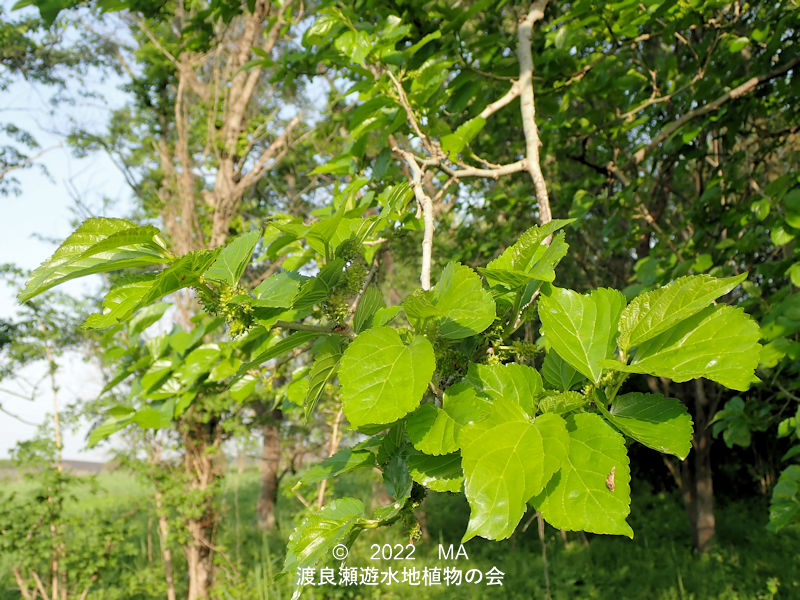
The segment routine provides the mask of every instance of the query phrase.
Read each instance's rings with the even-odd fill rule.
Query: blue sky
[[[76,218],[70,207],[74,206],[73,196],[78,195],[83,203],[97,210],[105,197],[115,202],[109,216],[124,216],[129,205],[129,191],[121,174],[105,155],[96,155],[78,160],[62,145],[59,134],[66,128],[67,116],[98,129],[106,122],[110,107],[125,101],[113,82],[102,83],[98,80],[92,83],[110,100],[105,106],[95,101],[59,108],[56,115],[50,114],[49,97],[51,92],[44,88],[23,82],[13,85],[0,96],[0,120],[11,122],[33,134],[43,148],[52,148],[41,156],[38,162],[46,166],[51,176],[50,180],[37,168],[13,172],[21,184],[21,195],[1,197],[2,207],[0,222],[0,262],[12,262],[26,269],[33,269],[53,253],[54,244],[37,239],[36,235],[63,240],[72,230],[71,222]],[[60,383],[59,403],[63,406],[82,397],[94,397],[101,387],[99,374],[76,355],[65,356]],[[45,385],[36,399],[30,402],[0,391],[0,405],[28,421],[41,424],[52,411],[52,394]],[[35,434],[36,428],[0,413],[0,458],[5,458],[16,443]],[[75,459],[103,459],[102,450],[85,451],[84,443],[87,426],[75,433],[66,432],[64,457]],[[0,317],[11,318],[15,313],[16,302],[13,291],[4,281],[0,281]],[[98,283],[89,279],[70,282],[62,287],[64,291],[80,294],[96,289]],[[20,374],[30,380],[38,379],[43,371],[42,365],[34,365]],[[25,394],[25,387],[5,379],[0,387]],[[8,10],[9,3],[2,1],[3,7]]]

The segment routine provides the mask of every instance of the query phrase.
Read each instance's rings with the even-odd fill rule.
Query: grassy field
[[[565,542],[560,532],[547,527],[545,536],[550,592],[554,599],[639,600],[800,598],[800,527],[776,535],[765,531],[767,504],[754,498],[719,503],[717,514],[718,536],[714,549],[701,557],[691,552],[689,531],[679,499],[669,494],[652,494],[636,483],[630,522],[636,534],[634,539],[568,533]],[[466,502],[448,494],[431,494],[423,504],[426,534],[414,550],[414,560],[375,560],[384,544],[406,544],[397,528],[366,532],[352,546],[344,566],[374,569],[384,578],[391,567],[398,580],[381,585],[307,586],[303,599],[413,599],[545,598],[545,568],[535,520],[525,532],[520,530],[508,541],[500,543],[474,539],[465,545],[466,557],[439,558],[439,545],[457,547],[468,517]],[[301,505],[291,495],[282,496],[279,506],[279,531],[265,536],[254,527],[254,508],[259,487],[256,472],[228,475],[222,493],[223,525],[218,537],[219,563],[217,597],[227,599],[279,600],[291,598],[293,576],[275,577],[281,570],[284,546]],[[128,474],[116,472],[97,475],[98,487],[82,486],[68,508],[77,515],[100,514],[125,521],[126,536],[115,548],[116,556],[87,597],[100,600],[165,598],[155,521],[149,509],[152,503],[146,488]],[[373,492],[368,477],[351,477],[337,484],[337,493],[358,496],[368,502]],[[0,600],[19,599],[7,559],[0,556]],[[414,587],[401,581],[403,568],[432,573],[434,579]],[[31,483],[5,480],[4,489],[14,488],[23,499]],[[443,576],[445,568],[462,571],[461,583],[447,585]],[[503,573],[501,585],[486,585],[486,573],[494,568]],[[475,579],[479,570],[483,581],[468,583],[463,579],[470,570]],[[330,565],[338,583],[338,563]],[[182,585],[183,575],[180,564],[177,578]],[[172,549],[180,562],[180,547]],[[435,583],[437,567],[441,580]]]

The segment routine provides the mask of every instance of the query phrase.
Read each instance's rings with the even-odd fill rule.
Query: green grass
[[[717,540],[711,551],[701,556],[692,553],[688,528],[680,500],[673,495],[649,493],[636,483],[630,522],[636,534],[634,539],[568,533],[566,543],[558,531],[546,527],[546,544],[551,595],[555,600],[579,598],[617,600],[722,600],[800,597],[800,526],[776,535],[765,530],[766,502],[753,498],[719,503],[717,511]],[[465,500],[449,494],[431,494],[423,505],[427,535],[417,544],[413,561],[371,560],[375,544],[406,544],[399,527],[363,533],[353,545],[345,564],[351,567],[375,567],[380,571],[402,571],[403,567],[477,569],[485,573],[494,566],[504,573],[503,587],[470,584],[411,587],[407,584],[308,587],[302,597],[315,600],[342,599],[427,599],[545,598],[545,583],[541,545],[534,520],[526,531],[519,529],[511,539],[501,543],[475,539],[464,545],[469,557],[460,560],[438,559],[438,544],[458,544],[469,516]],[[280,600],[291,596],[293,576],[276,577],[281,567],[285,542],[302,507],[289,492],[281,496],[278,507],[279,531],[266,535],[255,527],[255,508],[258,491],[258,475],[251,471],[229,474],[223,485],[220,500],[223,522],[216,542],[220,549],[217,597],[228,600]],[[162,570],[148,488],[124,472],[102,473],[96,479],[102,491],[93,493],[91,486],[80,486],[70,510],[86,511],[91,508],[127,519],[128,536],[118,551],[122,557],[87,597],[100,600],[164,598]],[[371,479],[367,473],[336,482],[337,495],[355,495],[370,503],[373,496]],[[0,557],[0,600],[18,599],[10,573],[10,565]],[[185,585],[179,545],[172,549],[178,563],[179,588]],[[6,485],[24,492],[29,484],[17,480]]]

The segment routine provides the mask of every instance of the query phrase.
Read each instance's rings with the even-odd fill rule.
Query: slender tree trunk
[[[710,415],[710,403],[702,380],[698,379],[694,381],[695,387],[695,456],[694,483],[695,493],[694,504],[695,518],[693,532],[693,542],[696,549],[702,552],[706,551],[715,535],[715,519],[713,505],[713,486],[711,462],[711,446],[712,442],[711,431],[709,427]]]
[[[276,506],[279,478],[279,472],[281,453],[281,447],[280,424],[284,416],[280,409],[273,409],[265,419],[262,429],[263,441],[260,465],[260,473],[261,479],[259,496],[257,506],[257,518],[259,527],[267,531],[272,530],[276,524]]]
[[[59,505],[57,509],[58,515],[57,520],[50,523],[51,543],[51,600],[59,600],[66,597],[66,575],[61,560],[65,552],[65,547],[63,533],[63,523],[61,522],[62,496],[59,488],[58,499]],[[55,467],[60,475],[63,471],[63,461],[62,452],[63,448],[58,397],[58,388],[55,375],[57,370],[57,366],[52,355],[49,343],[44,346],[47,360],[52,393],[53,411],[52,415],[56,448],[56,456]],[[57,501],[55,497],[48,497],[48,503],[52,504]],[[62,483],[59,479],[57,486],[61,489]],[[43,324],[40,329],[45,330]]]
[[[328,454],[328,458],[337,452],[340,440],[339,430],[343,416],[343,411],[340,406],[335,416],[331,429],[331,437],[329,441]],[[323,480],[319,485],[317,501],[316,505],[319,510],[323,508],[325,495],[327,484],[327,480]]]
[[[155,496],[161,554],[164,565],[165,579],[167,586],[167,600],[176,600],[176,596],[174,583],[173,566],[171,551],[169,544],[169,525],[163,502],[163,496],[160,491],[156,491]]]
[[[709,423],[714,411],[715,403],[709,399],[703,380],[699,379],[679,387],[686,401],[690,396],[693,401],[689,404],[693,409],[694,424],[693,451],[681,465],[679,472],[672,470],[678,476],[680,488],[691,530],[693,546],[697,552],[707,552],[715,535],[715,521],[713,497],[713,483],[711,459],[711,450],[712,438]],[[690,384],[693,388],[693,393],[689,391]]]
[[[196,600],[208,598],[214,579],[214,547],[215,529],[218,519],[214,504],[213,485],[218,476],[214,463],[214,454],[219,442],[219,429],[216,421],[204,422],[198,418],[196,411],[189,409],[184,430],[184,468],[187,479],[187,500],[194,503],[186,513],[185,523],[189,538],[185,548],[189,580],[188,600]]]

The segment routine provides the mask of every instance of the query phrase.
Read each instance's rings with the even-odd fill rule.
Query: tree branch
[[[519,42],[517,52],[520,68],[519,84],[520,88],[521,112],[526,143],[526,166],[534,184],[539,210],[539,220],[542,225],[552,221],[552,216],[546,183],[540,166],[539,147],[541,143],[535,119],[535,111],[533,81],[533,61],[531,47],[532,28],[535,22],[543,18],[546,5],[548,0],[536,0],[531,6],[527,14],[520,22],[517,30]]]
[[[240,195],[258,179],[262,177],[266,169],[267,162],[274,158],[277,162],[281,150],[288,146],[288,140],[292,131],[300,122],[303,114],[297,114],[281,133],[262,153],[259,157],[251,170],[243,176],[237,184],[237,193]]]
[[[507,93],[499,99],[485,107],[479,116],[486,119],[493,114],[511,102],[520,95],[521,88],[518,81],[514,81],[511,87]]]
[[[271,327],[302,331],[316,332],[324,334],[338,333],[329,327],[300,323],[279,320]]]
[[[758,86],[784,74],[800,64],[800,55],[784,65],[766,74],[753,77],[710,102],[687,113],[675,121],[664,127],[649,143],[634,154],[629,164],[631,166],[635,166],[641,163],[646,157],[650,153],[660,145],[685,124],[698,117],[703,116],[716,110],[726,103],[743,96],[755,90]]]
[[[438,154],[429,139],[422,131],[411,107],[402,84],[394,75],[391,71],[385,70],[386,73],[392,81],[398,94],[400,104],[404,108],[408,120],[414,131],[428,152],[432,155]]]
[[[432,259],[432,249],[434,229],[433,204],[432,200],[425,192],[422,185],[422,171],[413,154],[395,146],[394,151],[403,157],[411,172],[412,185],[416,199],[422,211],[424,226],[424,235],[422,245],[422,259],[420,280],[423,291],[431,288],[430,278]]]
[[[47,148],[30,157],[26,157],[21,161],[17,163],[6,165],[0,172],[0,181],[9,173],[15,170],[26,168],[35,162],[39,158],[46,153],[54,149],[63,146],[60,142],[59,144]]]
[[[496,180],[501,176],[524,171],[528,169],[528,163],[527,159],[522,159],[517,162],[499,166],[495,168],[485,169],[474,167],[466,167],[459,169],[453,169],[444,165],[438,165],[442,170],[450,176],[455,178],[476,177],[490,178]]]

